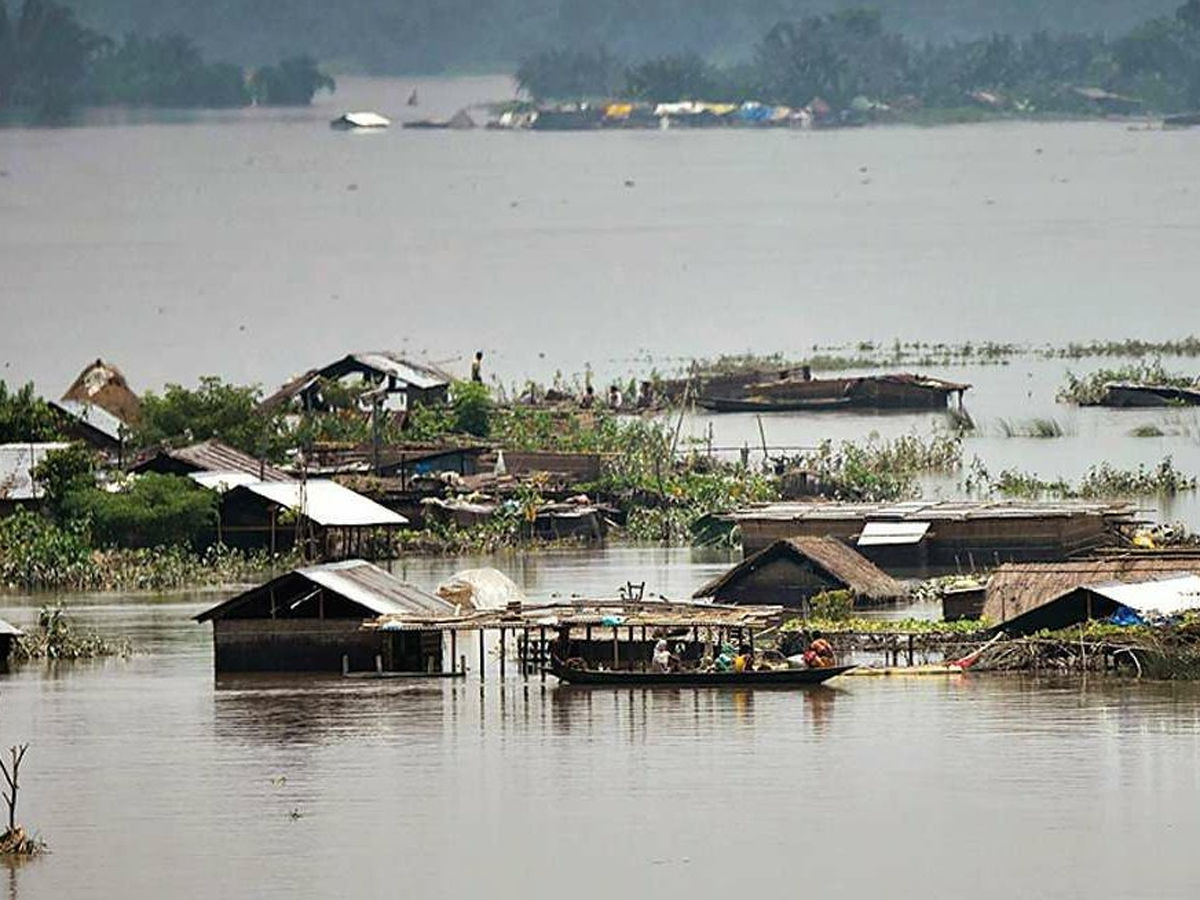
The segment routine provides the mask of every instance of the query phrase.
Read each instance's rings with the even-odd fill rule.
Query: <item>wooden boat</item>
[[[784,411],[823,411],[846,408],[852,405],[852,401],[849,397],[818,398],[772,399],[701,397],[696,402],[700,407],[716,412],[761,412]]]
[[[750,672],[683,671],[675,672],[664,672],[609,670],[603,671],[590,669],[567,667],[554,663],[546,670],[565,683],[583,685],[632,687],[643,686],[740,687],[772,687],[816,685],[850,671],[855,666],[840,666],[824,668],[758,670]]]

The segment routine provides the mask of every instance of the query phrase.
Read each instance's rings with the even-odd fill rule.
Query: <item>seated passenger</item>
[[[804,655],[805,661],[810,668],[826,668],[836,666],[836,655],[830,642],[823,637],[822,632],[818,631],[812,631],[812,641]]]

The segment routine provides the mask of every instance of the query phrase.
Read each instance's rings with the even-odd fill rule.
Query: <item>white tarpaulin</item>
[[[1170,615],[1193,609],[1200,609],[1200,577],[1191,574],[1138,583],[1123,583],[1117,582],[1087,586],[1090,591],[1136,611],[1143,616],[1150,613]]]

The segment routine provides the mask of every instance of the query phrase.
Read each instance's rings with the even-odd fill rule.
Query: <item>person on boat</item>
[[[651,381],[641,381],[639,389],[639,393],[636,402],[637,409],[648,409],[652,408],[654,402],[653,395],[653,386]]]
[[[623,396],[618,386],[614,384],[610,386],[608,401],[609,408],[613,410],[620,410],[623,404]]]
[[[584,409],[590,409],[594,407],[595,401],[595,393],[592,385],[588,384],[585,389],[584,395],[580,402],[580,407]]]
[[[823,637],[822,631],[814,630],[812,634],[812,640],[804,655],[805,661],[810,668],[828,668],[836,665],[836,655],[831,643]]]
[[[735,662],[735,655],[732,646],[726,643],[721,646],[719,655],[713,661],[713,666],[716,671],[721,672],[728,672],[733,670]]]
[[[481,370],[483,355],[483,351],[476,351],[471,367],[471,373],[470,377],[472,382],[477,383],[482,383],[482,375]]]
[[[652,671],[659,673],[663,673],[671,671],[672,659],[667,640],[659,639],[655,645],[652,657]]]
[[[553,660],[561,666],[565,666],[570,657],[571,641],[569,627],[565,626],[559,628],[555,640],[551,643],[550,652]]]
[[[739,649],[738,655],[734,658],[734,671],[740,673],[754,671],[753,656],[753,652],[748,645],[743,644]]]

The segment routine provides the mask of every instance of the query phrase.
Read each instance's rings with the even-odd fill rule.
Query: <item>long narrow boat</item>
[[[614,670],[604,671],[560,666],[556,662],[546,670],[564,682],[572,684],[632,687],[639,686],[760,687],[816,685],[850,671],[855,666],[842,666],[822,668],[759,670],[748,672],[719,672],[709,671],[651,672]]]
[[[850,397],[775,399],[741,398],[699,397],[696,402],[700,407],[715,412],[772,412],[795,411],[822,411],[842,409],[852,406],[852,401]]]

